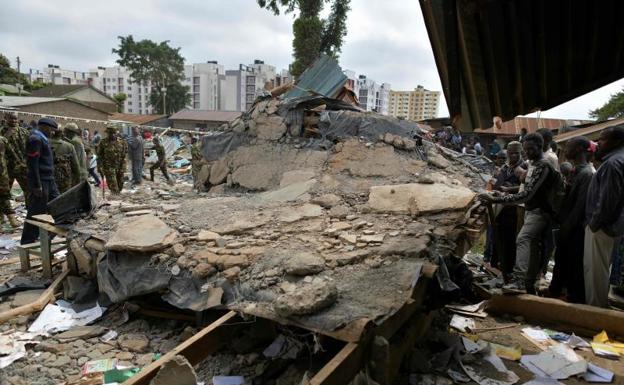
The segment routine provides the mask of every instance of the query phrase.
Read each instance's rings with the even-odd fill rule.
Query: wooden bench
[[[22,271],[28,271],[30,268],[30,259],[31,255],[40,256],[42,263],[43,276],[46,278],[52,278],[52,259],[54,254],[67,248],[66,238],[67,230],[55,226],[52,217],[48,215],[36,215],[31,219],[26,219],[27,222],[35,226],[39,227],[39,235],[40,241],[38,242],[18,246],[21,266]],[[52,240],[52,234],[64,237]],[[52,247],[58,245],[58,247]]]

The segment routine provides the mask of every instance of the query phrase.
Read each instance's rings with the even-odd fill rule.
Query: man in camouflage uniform
[[[63,139],[63,131],[59,128],[58,128],[52,132],[52,136],[49,141],[52,148],[54,161],[54,178],[60,193],[62,194],[80,182],[80,170],[76,153],[73,145]]]
[[[5,150],[5,156],[7,164],[8,176],[8,184],[11,188],[16,179],[24,194],[26,204],[28,204],[29,194],[27,179],[26,152],[26,146],[30,133],[27,129],[22,128],[18,124],[17,114],[12,111],[6,111],[4,117],[6,124],[2,131],[2,136],[6,138],[7,142]]]
[[[10,199],[11,198],[9,182],[9,178],[5,153],[8,142],[6,138],[0,136],[0,215],[6,215],[11,226],[15,228],[20,227],[15,217],[14,211],[11,207]]]
[[[199,140],[191,145],[191,169],[194,187],[195,188],[200,188],[200,183],[198,180],[198,175],[202,167],[205,162],[204,161],[203,155],[201,151],[201,140]]]
[[[150,178],[153,183],[154,181],[154,173],[157,168],[161,168],[160,169],[168,183],[172,182],[169,176],[167,171],[166,160],[166,155],[165,150],[162,144],[161,144],[158,135],[153,138],[153,147],[156,152],[158,160],[150,167]]]
[[[118,136],[118,129],[116,125],[111,124],[106,127],[107,137],[101,140],[97,146],[98,172],[106,178],[109,189],[114,194],[120,193],[123,187],[123,179],[126,166],[127,143]]]
[[[69,143],[72,144],[76,152],[80,175],[80,182],[88,179],[87,163],[85,149],[81,136],[81,129],[74,123],[72,122],[67,124],[64,128],[64,135]]]

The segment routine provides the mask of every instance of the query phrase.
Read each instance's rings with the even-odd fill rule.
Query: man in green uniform
[[[109,189],[114,194],[120,193],[123,187],[123,179],[126,166],[127,143],[118,136],[118,128],[115,124],[110,124],[106,127],[107,137],[101,140],[97,147],[98,171],[106,178]]]
[[[8,184],[11,188],[16,179],[23,192],[26,203],[28,203],[29,195],[28,185],[26,176],[27,172],[26,159],[26,145],[30,132],[18,125],[18,121],[17,114],[12,111],[6,111],[4,117],[6,124],[1,133],[7,140],[5,152],[9,180]]]
[[[6,138],[0,136],[0,215],[6,215],[11,226],[15,228],[20,227],[15,217],[14,211],[11,207],[10,200],[11,198],[9,182],[9,178],[5,153],[8,142]]]
[[[76,153],[80,174],[80,181],[85,181],[88,177],[86,158],[85,148],[81,136],[81,130],[75,123],[71,122],[66,125],[64,129],[64,134],[68,142],[73,145]]]
[[[154,173],[157,168],[161,168],[160,169],[168,183],[171,183],[171,179],[170,179],[167,171],[165,150],[158,137],[156,135],[153,139],[153,147],[156,152],[158,160],[150,167],[150,178],[153,183],[154,179]]]
[[[80,182],[80,170],[76,153],[73,145],[63,139],[63,131],[59,128],[58,128],[52,132],[52,136],[49,141],[52,148],[54,161],[54,176],[59,192],[62,194]]]
[[[205,162],[204,161],[203,155],[201,151],[201,140],[198,140],[197,142],[191,145],[191,171],[193,180],[194,188],[200,189],[200,187],[198,179],[198,175],[202,167]]]

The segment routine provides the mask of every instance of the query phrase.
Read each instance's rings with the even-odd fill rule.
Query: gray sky
[[[215,60],[229,68],[237,68],[239,63],[249,64],[255,59],[261,59],[279,69],[286,68],[291,61],[292,15],[275,16],[268,11],[259,8],[254,0],[109,0],[100,2],[69,0],[23,0],[4,3],[0,15],[0,51],[14,63],[16,55],[21,57],[23,71],[32,68],[39,69],[49,64],[59,65],[63,68],[84,71],[101,65],[108,66],[113,65],[117,57],[110,52],[118,43],[117,36],[132,34],[137,39],[170,40],[172,46],[179,47],[188,64]],[[352,0],[352,8],[348,20],[348,31],[340,61],[342,67],[356,71],[378,81],[391,83],[393,89],[411,89],[420,84],[429,89],[442,90],[419,5],[418,0]],[[549,111],[542,112],[542,117],[587,118],[587,111],[603,104],[609,96],[622,88],[624,81],[619,81]],[[448,115],[446,104],[440,106],[439,116]]]

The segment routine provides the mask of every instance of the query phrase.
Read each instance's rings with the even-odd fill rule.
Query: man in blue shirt
[[[43,118],[38,121],[38,127],[32,130],[27,142],[26,150],[27,176],[27,181],[31,196],[27,206],[27,220],[36,215],[47,213],[47,203],[57,197],[59,193],[54,177],[54,163],[52,150],[49,142],[49,138],[54,130],[59,129],[57,124],[52,118]],[[38,238],[39,231],[37,227],[26,222],[25,221],[21,239],[21,244],[26,244],[35,242]]]

